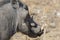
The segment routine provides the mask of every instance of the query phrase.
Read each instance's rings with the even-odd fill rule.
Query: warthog
[[[40,33],[41,35],[41,29],[39,25],[38,27],[38,23],[37,25],[30,16],[29,13],[27,5],[26,5],[21,2],[18,1],[20,0],[11,0],[9,3],[5,4],[4,5],[0,7],[0,40],[9,40],[9,39],[15,32],[19,31],[25,34],[29,34],[30,33],[36,35],[38,35]]]

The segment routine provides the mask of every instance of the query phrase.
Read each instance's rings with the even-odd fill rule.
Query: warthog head
[[[28,34],[38,35],[42,34],[42,31],[40,25],[39,25],[33,20],[34,19],[30,17],[29,12],[27,5],[26,5],[22,3],[18,0],[19,1],[13,0],[12,4],[13,8],[15,8],[17,11],[17,16],[18,14],[17,19],[17,27],[18,25],[17,29],[22,32]]]

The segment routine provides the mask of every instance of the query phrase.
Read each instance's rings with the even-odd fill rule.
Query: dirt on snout
[[[39,24],[40,25],[42,26],[40,27],[44,27],[44,33],[42,35],[35,38],[32,38],[26,35],[19,32],[17,32],[14,36],[13,34],[13,38],[12,36],[10,40],[60,40],[60,0],[21,0],[22,2],[28,5],[30,16],[33,16],[35,22]]]

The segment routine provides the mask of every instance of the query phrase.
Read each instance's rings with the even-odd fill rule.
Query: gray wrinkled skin
[[[1,39],[0,40],[8,40],[10,36],[14,34],[15,30],[14,32],[15,28],[14,26],[15,24],[15,19],[17,18],[15,18],[17,14],[16,13],[14,9],[12,7],[10,3],[6,4],[4,6],[0,7],[0,29]]]
[[[0,7],[5,4],[6,4],[11,1],[9,0],[0,0]]]
[[[17,31],[18,31],[22,32],[26,34],[34,32],[36,34],[37,34],[41,31],[39,26],[37,25],[36,24],[33,20],[32,19],[31,17],[30,19],[30,15],[29,15],[27,6],[24,4],[23,4],[20,2],[16,3],[18,2],[16,0],[12,0],[10,3],[4,4],[4,5],[0,7],[0,40],[9,40],[10,37]],[[35,24],[34,26],[30,24],[33,23]],[[35,27],[36,27],[36,28],[35,29]]]

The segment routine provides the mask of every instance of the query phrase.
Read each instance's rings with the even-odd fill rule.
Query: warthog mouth
[[[29,37],[36,38],[37,36],[41,36],[42,35],[44,30],[40,30],[38,33],[34,33],[31,29],[28,34]]]
[[[33,37],[41,36],[42,35],[44,30],[41,29],[39,25],[32,23],[31,22],[28,34],[28,36],[35,38]]]

